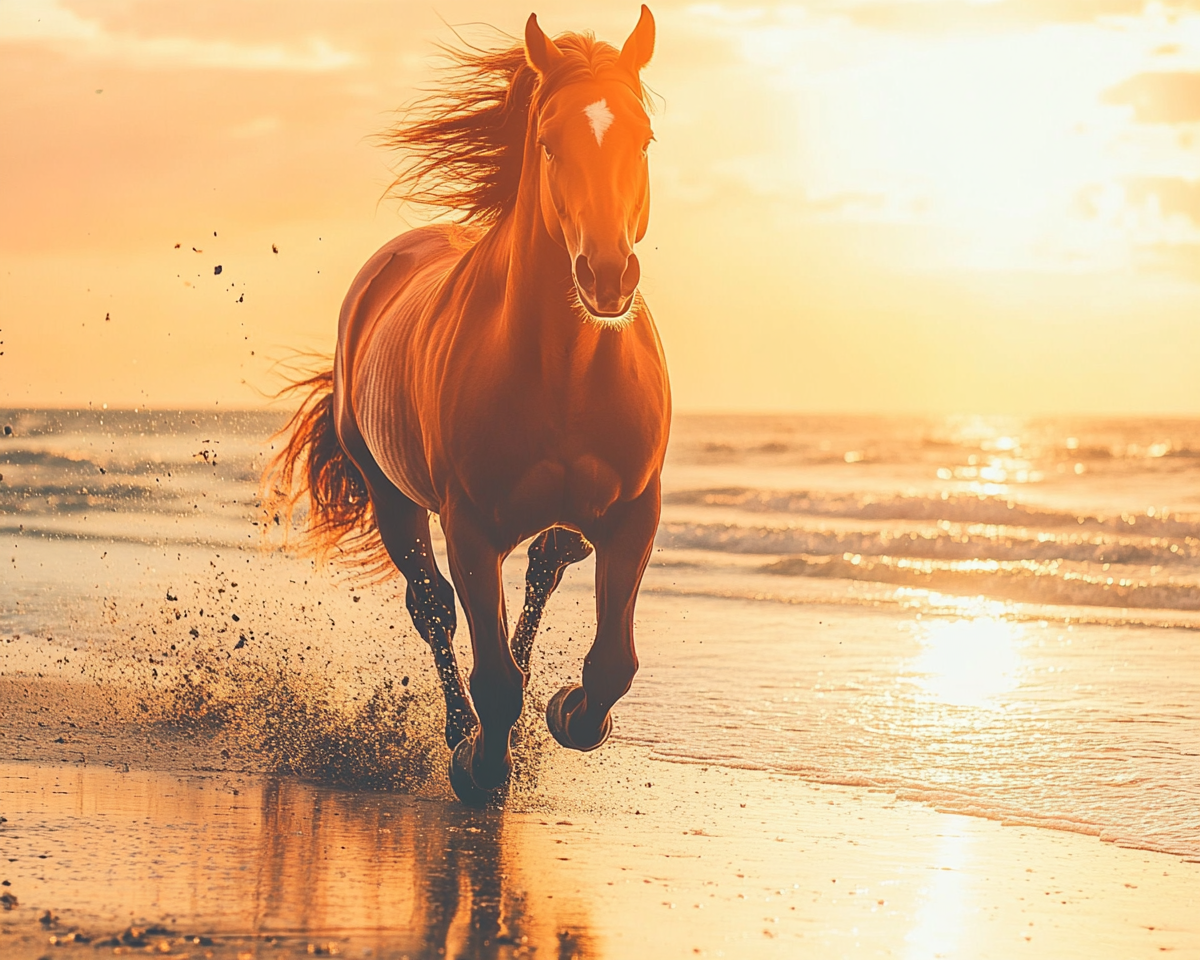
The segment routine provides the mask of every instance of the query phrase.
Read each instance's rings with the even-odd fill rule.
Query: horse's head
[[[651,12],[643,4],[639,22],[612,63],[585,70],[541,31],[534,14],[528,19],[525,36],[525,56],[547,89],[533,118],[540,169],[540,212],[549,234],[566,248],[580,302],[591,316],[607,321],[622,319],[632,307],[641,274],[634,247],[646,231],[649,216],[648,147],[654,136],[642,100],[639,74],[653,53],[655,27]]]

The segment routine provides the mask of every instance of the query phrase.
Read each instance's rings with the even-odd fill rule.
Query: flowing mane
[[[520,44],[501,50],[442,47],[450,63],[445,67],[444,88],[411,106],[407,118],[382,136],[384,144],[406,155],[388,194],[403,201],[454,212],[459,221],[492,225],[516,206],[529,115],[543,98],[572,81],[583,79],[618,79],[627,84],[648,108],[647,93],[639,77],[619,65],[617,49],[587,33],[571,33],[557,37],[554,42],[565,56],[558,67],[540,83]]]

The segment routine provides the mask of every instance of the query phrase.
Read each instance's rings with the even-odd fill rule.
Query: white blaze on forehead
[[[588,119],[597,143],[601,147],[605,135],[615,118],[607,103],[606,99],[602,99],[585,107],[584,112]]]

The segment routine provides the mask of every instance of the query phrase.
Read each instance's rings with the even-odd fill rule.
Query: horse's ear
[[[546,36],[538,24],[536,14],[532,12],[525,27],[525,52],[527,63],[540,75],[546,75],[554,66],[564,56],[551,39]]]
[[[653,54],[655,39],[655,21],[648,7],[643,3],[639,21],[621,49],[619,60],[621,65],[636,75],[650,60]]]

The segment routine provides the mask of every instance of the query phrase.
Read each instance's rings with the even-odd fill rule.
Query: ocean
[[[1200,861],[1200,420],[679,415],[673,424],[659,537],[638,605],[639,677],[616,711],[615,738],[646,745],[661,760],[764,770],[784,777],[878,790],[954,813],[1093,835],[1103,840]],[[0,515],[0,675],[122,692],[135,716],[176,725],[221,718],[219,708],[252,679],[290,672],[331,709],[352,712],[389,695],[428,713],[431,740],[440,728],[436,677],[406,615],[398,583],[366,584],[291,552],[285,532],[258,504],[258,479],[284,412],[209,411],[0,410]],[[577,674],[594,624],[590,560],[570,571],[548,609],[535,654],[530,692],[534,704]],[[520,609],[523,554],[506,563],[509,610]],[[261,769],[281,769],[278,755],[247,749],[240,762]],[[306,767],[292,755],[281,768],[320,779],[327,767]],[[419,790],[429,785],[392,777],[388,786]],[[464,667],[470,663],[466,634],[458,638]],[[440,775],[408,767],[416,781]],[[121,764],[120,756],[79,760]]]

